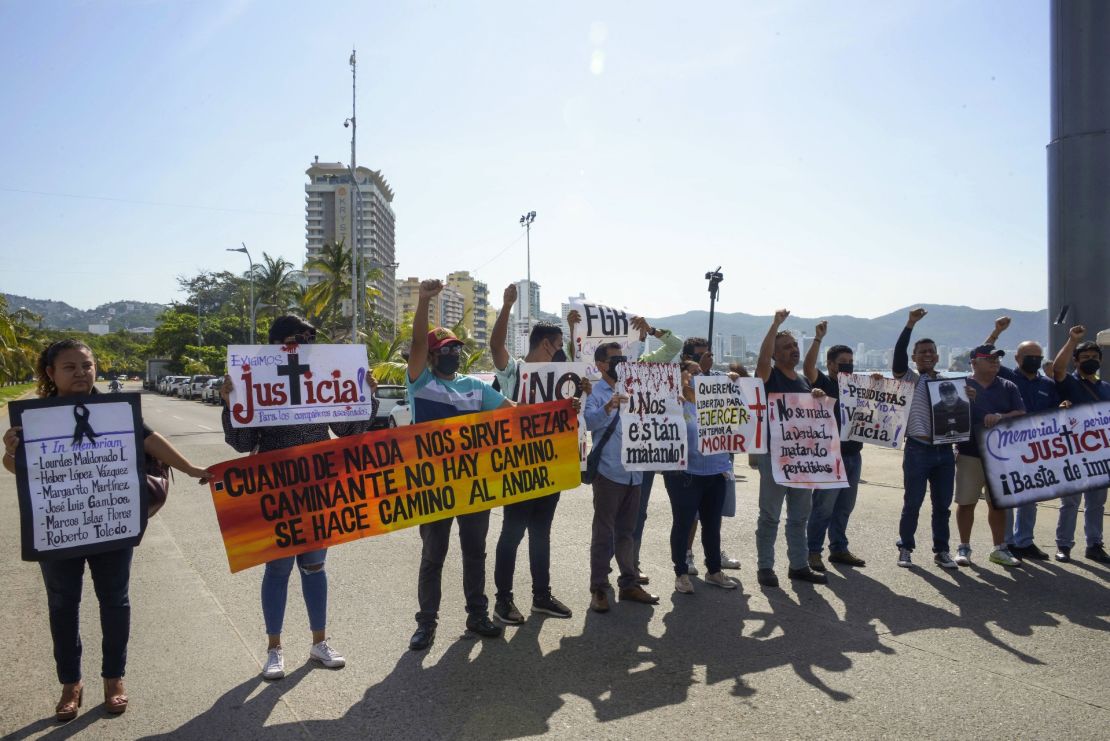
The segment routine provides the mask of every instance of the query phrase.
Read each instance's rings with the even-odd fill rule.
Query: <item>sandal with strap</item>
[[[70,685],[63,685],[63,690],[62,699],[56,704],[56,720],[64,722],[74,720],[82,703],[83,691],[83,686],[80,682]],[[67,694],[72,693],[75,689],[75,696],[71,696],[67,701]]]
[[[104,682],[105,698],[104,707],[107,713],[119,715],[125,712],[128,705],[128,698],[124,691],[122,678],[115,678],[111,679],[105,678]]]

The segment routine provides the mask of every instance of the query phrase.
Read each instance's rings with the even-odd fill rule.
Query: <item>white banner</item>
[[[584,362],[540,363],[518,362],[519,379],[514,400],[519,403],[530,404],[580,397],[583,411],[586,399],[583,392],[582,379],[587,378],[590,365]],[[585,421],[580,410],[578,417],[578,434],[580,466],[583,471],[586,467],[587,447],[587,433]]]
[[[770,434],[769,453],[771,457],[774,480],[781,485],[797,488],[828,489],[846,487],[848,482],[841,455],[839,434],[834,413],[834,399],[830,397],[816,398],[807,393],[771,393],[770,398]]]
[[[230,400],[232,426],[237,428],[316,423],[342,423],[370,420],[372,405],[367,378],[367,354],[365,345],[293,344],[292,345],[228,346],[227,369],[233,383],[233,391]]]
[[[726,375],[694,376],[697,415],[699,452],[706,455],[723,452],[734,453],[767,453],[766,432],[767,411],[766,396],[762,380],[757,378],[741,378],[734,382]]]
[[[970,440],[971,426],[971,413],[965,378],[932,380],[927,383],[932,418],[933,438],[934,444],[954,443]]]
[[[617,392],[629,397],[621,404],[620,413],[622,432],[621,462],[627,471],[652,471],[685,470],[687,466],[687,427],[679,394],[681,389],[681,372],[677,364],[642,363],[621,363],[618,367]]]
[[[840,373],[838,379],[841,423],[842,429],[841,439],[866,443],[888,448],[900,448],[904,436],[908,415],[914,392],[914,384],[908,381],[860,374],[850,374]]]
[[[992,428],[978,430],[978,442],[992,504],[995,508],[1010,508],[1110,485],[1110,401],[1007,418]]]
[[[609,342],[618,342],[621,346],[623,355],[631,360],[636,359],[632,356],[639,345],[639,334],[630,326],[631,319],[634,315],[622,310],[595,303],[577,303],[571,305],[571,309],[579,311],[582,321],[573,327],[573,339],[576,359],[592,365],[595,351],[598,345]],[[596,369],[592,369],[590,378],[594,377]]]

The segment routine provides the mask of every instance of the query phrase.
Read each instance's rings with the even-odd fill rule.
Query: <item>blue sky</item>
[[[349,160],[350,47],[359,57],[359,163],[382,171],[395,190],[399,275],[441,276],[454,269],[474,269],[499,303],[503,285],[525,275],[525,248],[517,218],[533,209],[532,271],[547,311],[575,293],[654,316],[708,307],[704,271],[723,265],[720,310],[768,313],[783,305],[802,315],[878,315],[916,301],[1039,310],[1046,304],[1045,148],[1049,135],[1047,2],[928,2],[608,2],[0,2],[0,102],[7,177],[0,184],[0,290],[89,307],[111,300],[169,301],[179,297],[175,276],[245,267],[243,256],[224,251],[241,243],[301,263],[304,258],[304,171],[316,154],[324,161]]]

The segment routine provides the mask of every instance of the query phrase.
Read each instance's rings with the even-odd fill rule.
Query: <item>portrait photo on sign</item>
[[[932,416],[933,442],[939,444],[965,441],[970,439],[971,423],[971,410],[967,395],[967,387],[963,378],[957,379],[939,379],[927,383]]]

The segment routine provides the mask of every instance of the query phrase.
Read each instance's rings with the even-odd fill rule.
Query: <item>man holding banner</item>
[[[428,331],[429,302],[444,289],[441,281],[433,279],[421,281],[413,326],[412,343],[408,362],[407,385],[414,424],[513,405],[510,401],[481,380],[457,373],[461,359],[462,342],[449,330],[441,327]],[[416,615],[417,627],[409,643],[410,649],[425,650],[434,641],[441,598],[441,575],[448,548],[452,522],[457,519],[463,558],[463,583],[466,600],[467,629],[482,636],[493,637],[500,635],[501,629],[488,618],[488,598],[485,594],[485,546],[490,514],[487,510],[419,525],[423,544],[418,584],[419,611]]]
[[[1071,327],[1068,340],[1056,356],[1053,366],[1053,373],[1063,398],[1074,406],[1110,401],[1110,384],[1098,377],[1102,356],[1101,348],[1094,342],[1081,342],[1086,330],[1082,325]],[[1084,529],[1087,545],[1084,557],[1102,564],[1110,564],[1110,558],[1103,546],[1103,521],[1107,496],[1107,487],[1101,487],[1062,497],[1056,537],[1058,550],[1055,559],[1061,562],[1069,562],[1074,540],[1080,497],[1085,501]],[[1067,364],[1070,356],[1076,367],[1072,374],[1067,374]]]
[[[518,546],[527,531],[529,539],[529,560],[532,578],[532,611],[570,619],[572,611],[552,595],[550,585],[550,535],[553,519],[561,495],[557,493],[504,506],[502,530],[496,546],[495,569],[495,585],[497,590],[493,616],[503,624],[520,625],[525,619],[513,602],[513,580]],[[506,347],[506,338],[511,312],[517,297],[517,284],[510,284],[504,291],[503,304],[490,336],[489,344],[498,382],[502,393],[509,398],[518,398],[522,385],[521,362],[511,356]],[[563,363],[566,359],[561,328],[553,324],[541,322],[532,327],[529,338],[529,351],[523,363]],[[580,382],[588,387],[589,381],[581,377]]]
[[[812,509],[807,525],[809,568],[819,572],[827,571],[820,555],[828,532],[830,550],[829,562],[863,568],[866,562],[849,551],[846,529],[855,504],[862,470],[862,442],[841,439],[840,448],[849,485],[841,489],[819,489],[814,491]],[[839,373],[852,374],[854,354],[850,347],[842,344],[831,347],[826,354],[827,375],[816,368],[820,345],[827,331],[827,321],[821,321],[816,326],[814,337],[803,364],[803,371],[807,381],[815,388],[821,389],[825,394],[836,400],[835,413],[839,429],[843,419],[840,408]]]

